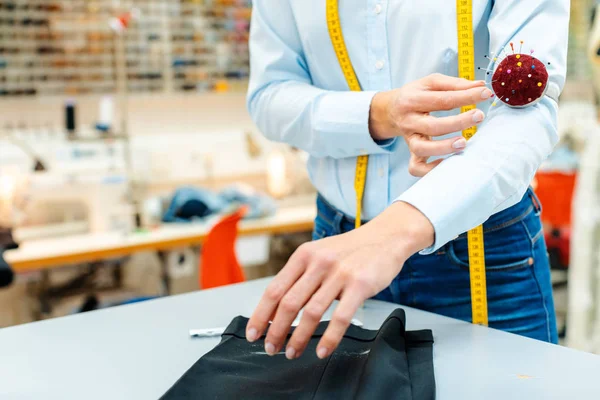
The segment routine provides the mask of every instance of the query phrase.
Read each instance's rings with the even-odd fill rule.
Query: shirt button
[[[383,60],[378,60],[380,61],[377,61],[375,65],[376,69],[380,70],[383,69],[383,68],[385,64]]]
[[[383,179],[384,175],[384,169],[382,168],[380,168],[378,169],[379,177],[382,177]]]
[[[381,4],[377,4],[374,9],[375,14],[377,14],[377,15],[381,13],[382,9],[382,8]]]

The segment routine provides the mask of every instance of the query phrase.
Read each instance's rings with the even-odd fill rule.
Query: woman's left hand
[[[301,355],[324,314],[336,299],[340,300],[329,324],[317,347],[317,357],[327,358],[337,347],[361,304],[387,287],[399,272],[408,257],[433,243],[433,227],[425,216],[409,204],[398,202],[391,206],[379,216],[359,229],[340,235],[304,244],[292,256],[286,265],[269,285],[247,325],[246,336],[251,342],[260,338],[271,322],[265,341],[265,351],[272,356],[281,351],[293,322],[303,307],[304,309],[300,322],[289,341],[285,352],[287,359],[294,359]]]

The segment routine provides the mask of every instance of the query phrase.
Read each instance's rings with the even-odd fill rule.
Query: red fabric
[[[539,171],[535,176],[536,185],[534,190],[539,199],[543,209],[541,216],[543,222],[556,228],[567,227],[571,225],[571,215],[573,196],[576,183],[576,173],[546,172]]]
[[[204,289],[228,285],[245,281],[243,270],[238,261],[235,251],[235,244],[237,236],[237,227],[238,223],[247,212],[247,207],[242,207],[233,214],[223,217],[210,231],[202,247],[202,251],[200,265],[200,288]]]
[[[513,54],[508,56],[499,64],[494,73],[492,81],[492,87],[499,100],[511,106],[525,106],[536,101],[543,96],[548,80],[548,73],[544,64],[534,57],[524,54]]]

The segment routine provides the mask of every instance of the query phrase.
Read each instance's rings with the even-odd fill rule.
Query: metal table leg
[[[167,252],[158,250],[157,253],[161,266],[161,290],[159,294],[162,296],[167,296],[170,294],[171,286],[170,278],[168,269],[167,260]]]

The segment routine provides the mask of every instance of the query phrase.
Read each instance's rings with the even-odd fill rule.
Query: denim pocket
[[[504,271],[522,268],[531,267],[534,263],[534,257],[533,244],[542,236],[541,225],[535,212],[532,208],[529,213],[521,218],[511,220],[511,224],[507,226],[493,227],[484,234],[484,246],[486,267],[486,271]],[[447,256],[450,262],[462,269],[469,270],[468,242],[466,237],[461,237],[447,244]],[[540,230],[536,229],[539,224]]]

